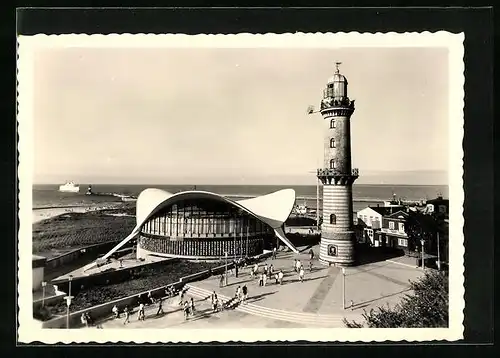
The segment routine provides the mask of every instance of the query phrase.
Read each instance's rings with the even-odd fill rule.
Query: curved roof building
[[[295,203],[295,190],[286,189],[251,199],[233,200],[215,193],[203,191],[186,191],[173,194],[163,190],[151,188],[140,193],[136,205],[136,225],[131,234],[99,260],[104,261],[131,240],[137,238],[137,254],[139,258],[151,255],[170,257],[181,257],[189,259],[219,259],[227,254],[233,258],[257,255],[266,249],[272,249],[280,240],[294,252],[299,252],[286,237],[283,230],[283,224],[289,216]]]

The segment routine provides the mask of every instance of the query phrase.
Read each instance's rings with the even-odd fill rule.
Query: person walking
[[[149,291],[148,294],[148,299],[150,304],[154,304],[155,302],[155,301],[152,295],[151,291]]]
[[[156,314],[157,316],[161,314],[164,314],[164,311],[162,307],[163,303],[163,299],[160,297],[158,300],[158,309]]]
[[[238,302],[240,301],[241,297],[241,288],[238,284],[238,286],[236,290],[235,297]]]
[[[274,272],[274,267],[272,263],[269,268],[269,278],[270,278],[272,277]]]
[[[86,312],[85,314],[87,321],[87,327],[89,326],[93,326],[94,322],[94,321],[89,312]]]
[[[248,291],[247,287],[245,284],[242,289],[242,303],[245,304],[247,299]]]
[[[310,256],[310,260],[313,260],[314,256],[314,250],[313,252],[312,247],[309,252]]]
[[[238,262],[235,261],[235,277],[238,278],[239,269],[238,266]]]
[[[272,260],[276,259],[277,252],[275,251],[277,251],[276,247],[277,246],[273,247],[272,259],[274,259]]]
[[[313,270],[313,264],[312,259],[309,263],[309,269],[311,273]]]
[[[219,299],[215,298],[212,303],[212,308],[214,313],[217,312],[218,306],[218,300]]]
[[[283,281],[283,279],[284,275],[282,271],[280,270],[279,274],[278,275],[280,285],[282,285]]]
[[[194,315],[196,311],[195,306],[194,299],[195,298],[191,297],[191,315]]]
[[[130,323],[130,312],[128,307],[127,305],[124,309],[125,316],[124,325],[127,325],[125,324]]]
[[[299,271],[299,276],[300,282],[303,282],[304,276],[304,269],[302,266]]]
[[[279,280],[279,276],[278,273],[275,273],[274,278],[275,276],[275,284],[278,284]]]
[[[189,315],[189,305],[187,301],[185,301],[183,305],[184,314],[185,320],[187,320]]]
[[[294,258],[293,269],[296,273],[297,271],[297,261],[299,260],[295,259]]]
[[[264,275],[265,274],[261,273],[259,279],[259,286],[263,286]]]
[[[263,286],[265,287],[266,286],[268,277],[267,274],[263,276]]]
[[[82,313],[81,317],[81,321],[82,325],[85,325],[83,326],[88,327],[88,323],[87,318],[85,314],[86,313]]]
[[[138,316],[138,320],[140,320],[144,321],[145,319],[144,308],[144,304],[142,303],[140,303],[139,307]]]
[[[115,304],[112,309],[112,313],[113,313],[115,319],[118,318],[119,318],[119,310],[117,306]]]
[[[298,274],[302,265],[300,261],[301,260],[297,260],[296,265],[296,271]]]
[[[219,287],[221,288],[223,287],[224,279],[224,274],[221,274],[219,280]]]
[[[259,268],[257,263],[255,263],[253,271],[255,276],[257,276],[258,272],[258,270]]]
[[[184,300],[185,291],[183,287],[179,292],[179,305],[182,305],[183,303],[183,298]]]

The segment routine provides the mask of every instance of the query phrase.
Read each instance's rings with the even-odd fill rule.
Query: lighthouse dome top
[[[347,85],[348,83],[348,82],[345,76],[341,74],[339,70],[339,64],[340,66],[341,62],[336,62],[335,65],[336,65],[336,69],[334,75],[328,79],[328,84],[337,83],[343,83]]]
[[[343,83],[348,84],[346,77],[338,72],[336,72],[333,76],[329,78],[327,83],[329,84],[334,83]]]

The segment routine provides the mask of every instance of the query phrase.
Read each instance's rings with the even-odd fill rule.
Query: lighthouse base
[[[349,231],[345,232],[337,232],[331,233],[327,236],[322,234],[320,245],[319,261],[324,264],[333,265],[340,267],[346,267],[355,265],[355,235],[354,231]]]

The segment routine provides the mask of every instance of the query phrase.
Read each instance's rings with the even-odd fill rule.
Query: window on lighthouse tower
[[[336,139],[332,138],[330,140],[330,148],[335,148],[335,140]]]
[[[335,169],[335,161],[336,160],[332,159],[330,161],[330,169]]]
[[[335,225],[336,223],[336,216],[335,214],[331,214],[330,217],[330,224],[331,224]]]
[[[331,119],[330,124],[330,128],[332,128],[330,129],[335,128],[335,119]]]

